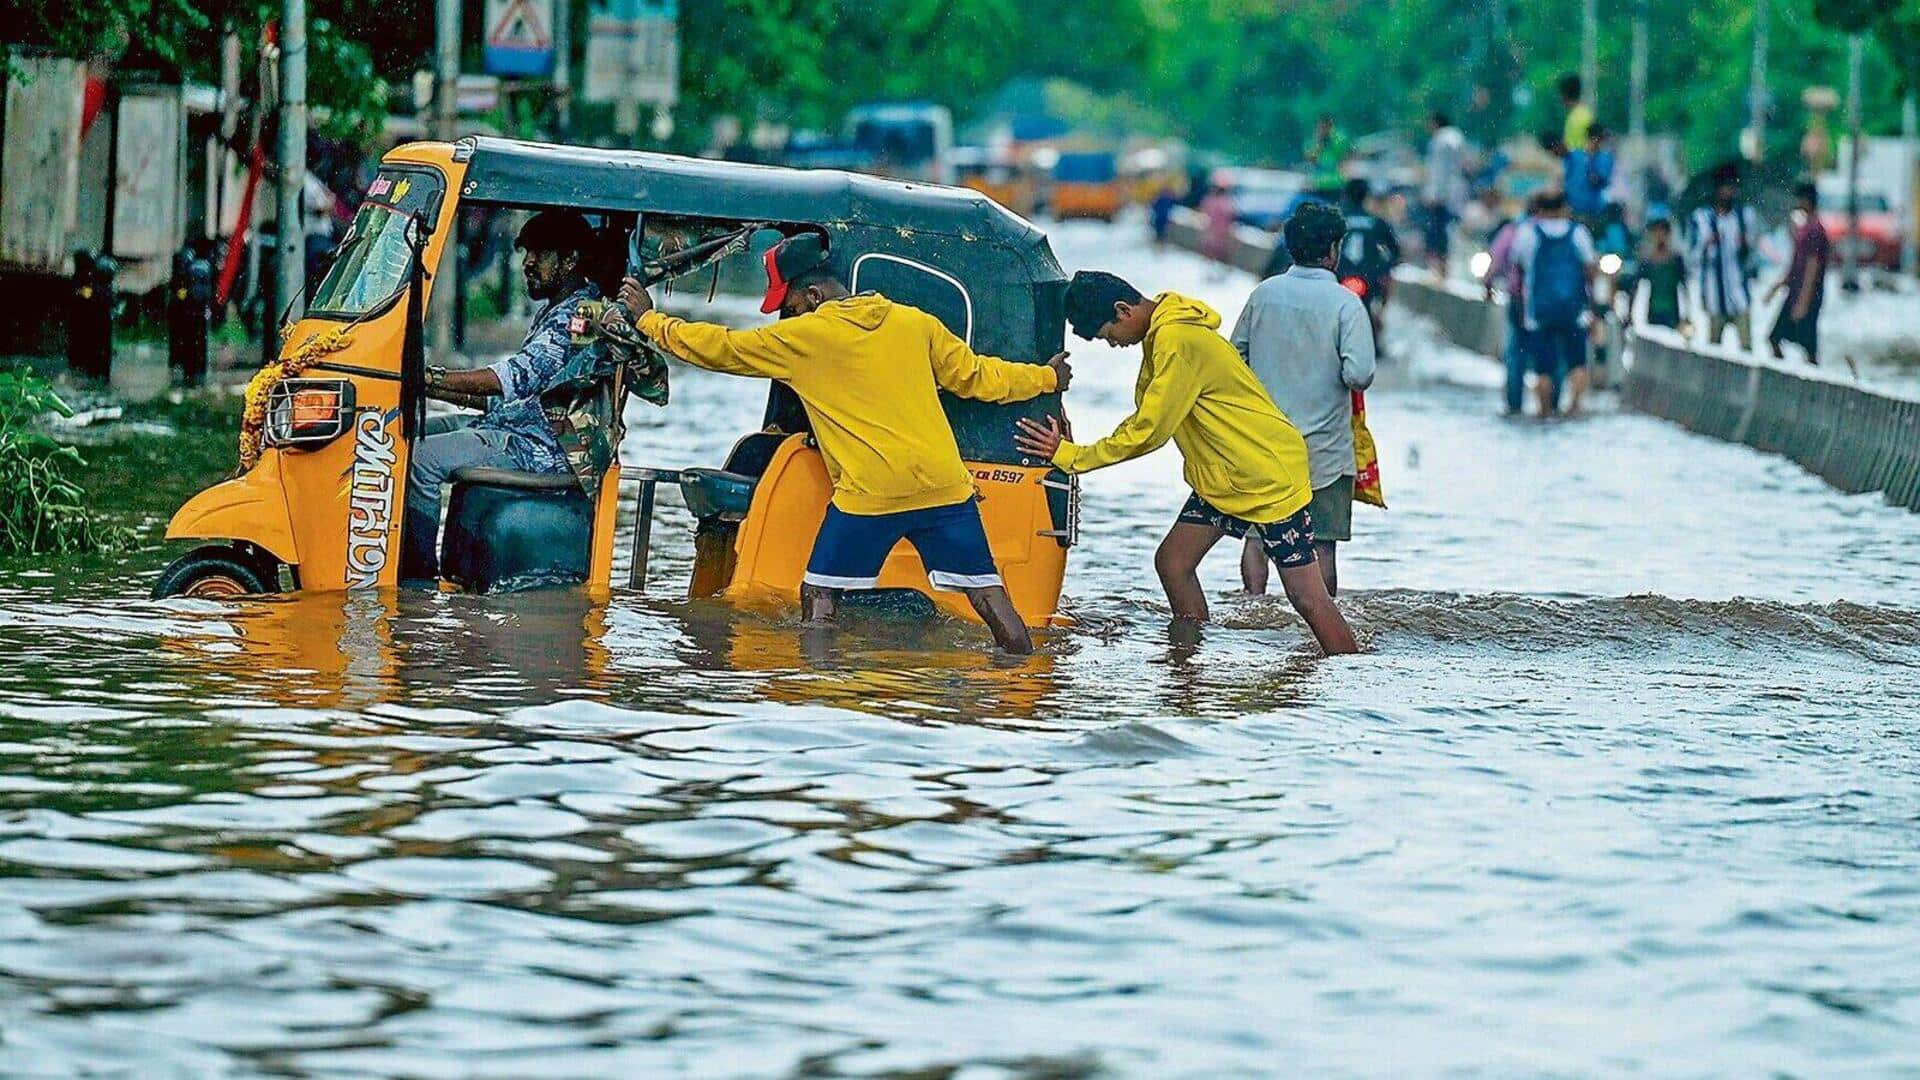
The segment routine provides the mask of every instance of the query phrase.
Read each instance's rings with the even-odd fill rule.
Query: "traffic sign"
[[[554,60],[552,0],[487,0],[486,9],[487,34],[484,53],[484,70],[493,75],[521,77],[545,77],[552,73]]]

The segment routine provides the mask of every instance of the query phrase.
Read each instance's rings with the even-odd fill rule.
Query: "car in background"
[[[1836,260],[1843,260],[1850,253],[1859,265],[1894,270],[1900,267],[1901,243],[1899,219],[1884,194],[1874,191],[1859,191],[1859,231],[1857,236],[1851,231],[1846,188],[1842,185],[1822,185],[1819,192],[1819,215],[1831,242]]]
[[[1213,178],[1215,185],[1224,185],[1233,202],[1236,221],[1269,231],[1278,231],[1293,211],[1308,187],[1308,177],[1303,173],[1285,170],[1235,167],[1216,171]]]

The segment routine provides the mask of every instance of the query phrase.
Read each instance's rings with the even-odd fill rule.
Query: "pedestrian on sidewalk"
[[[1597,261],[1592,237],[1584,227],[1571,220],[1564,195],[1551,190],[1541,196],[1534,221],[1515,235],[1511,257],[1525,283],[1525,325],[1533,354],[1539,414],[1543,419],[1558,413],[1562,386],[1570,388],[1566,414],[1578,414],[1587,384],[1587,327],[1591,319],[1592,287]]]
[[[1671,215],[1666,208],[1657,206],[1649,209],[1645,239],[1639,252],[1637,276],[1633,286],[1627,290],[1629,318],[1632,314],[1633,296],[1643,282],[1647,291],[1646,324],[1674,329],[1686,335],[1686,305],[1685,268],[1673,243]]]
[[[1443,278],[1447,275],[1452,225],[1460,216],[1470,195],[1465,168],[1466,145],[1464,136],[1444,112],[1436,111],[1429,116],[1429,140],[1425,162],[1425,177],[1422,196],[1425,211],[1424,238],[1428,264],[1433,273]]]
[[[1305,443],[1231,345],[1217,333],[1221,317],[1204,303],[1167,291],[1149,299],[1113,273],[1082,270],[1074,275],[1065,297],[1066,318],[1075,335],[1121,348],[1142,344],[1144,353],[1135,388],[1135,410],[1106,437],[1086,445],[1067,441],[1058,419],[1019,421],[1015,445],[1073,475],[1145,455],[1173,440],[1184,459],[1183,475],[1192,492],[1153,558],[1176,624],[1204,622],[1210,613],[1196,570],[1207,553],[1226,534],[1240,539],[1257,530],[1291,603],[1328,655],[1358,652],[1354,637],[1316,568],[1308,455]]]
[[[1727,163],[1717,167],[1712,173],[1713,192],[1710,202],[1695,209],[1689,222],[1690,250],[1688,258],[1708,330],[1708,341],[1717,346],[1729,325],[1736,330],[1742,350],[1752,350],[1751,319],[1754,243],[1760,227],[1752,209],[1741,201],[1741,181],[1737,164]]]
[[[1565,73],[1557,81],[1558,96],[1566,113],[1561,134],[1562,144],[1569,150],[1587,145],[1594,116],[1593,109],[1584,101],[1584,89],[1581,77],[1573,73]]]
[[[1346,135],[1338,127],[1332,114],[1323,112],[1318,119],[1313,137],[1309,140],[1303,155],[1310,172],[1310,190],[1315,194],[1330,201],[1339,195],[1344,179],[1341,169],[1350,151],[1350,144]]]
[[[1155,248],[1165,248],[1174,208],[1178,205],[1178,199],[1171,185],[1163,183],[1159,188],[1150,204],[1150,222]]]
[[[1564,187],[1573,218],[1597,233],[1606,214],[1608,193],[1614,178],[1615,157],[1608,147],[1609,133],[1601,124],[1591,123],[1588,128],[1586,142],[1577,148],[1569,147],[1564,160]]]
[[[1348,226],[1343,213],[1324,204],[1310,202],[1295,212],[1282,231],[1294,265],[1284,273],[1266,280],[1253,291],[1229,338],[1282,413],[1306,441],[1312,495],[1308,506],[1314,526],[1313,555],[1330,596],[1337,596],[1336,543],[1350,539],[1356,468],[1351,394],[1372,385],[1376,361],[1372,327],[1365,304],[1335,276]],[[1269,580],[1262,537],[1248,536],[1242,552],[1242,582],[1249,594],[1264,595]]]
[[[1529,198],[1521,214],[1496,229],[1489,246],[1489,267],[1484,286],[1485,298],[1491,302],[1497,289],[1506,295],[1506,331],[1503,352],[1505,371],[1504,416],[1519,416],[1523,414],[1523,404],[1527,373],[1534,367],[1534,357],[1525,323],[1525,280],[1512,256],[1514,240],[1522,231],[1531,228],[1543,194],[1537,193]]]
[[[1768,339],[1775,358],[1784,358],[1782,342],[1792,342],[1805,350],[1808,363],[1818,366],[1818,321],[1824,298],[1826,272],[1830,262],[1831,242],[1818,213],[1818,191],[1813,181],[1802,181],[1795,186],[1794,229],[1790,262],[1785,274],[1767,293],[1770,302],[1784,290],[1787,298],[1778,313]]]

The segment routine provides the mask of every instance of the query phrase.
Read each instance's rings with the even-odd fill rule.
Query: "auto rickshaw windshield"
[[[353,319],[377,310],[397,297],[407,284],[412,256],[409,232],[416,214],[430,222],[435,219],[444,187],[438,173],[425,169],[384,169],[368,188],[367,195],[337,253],[335,262],[317,288],[308,313],[312,316]]]

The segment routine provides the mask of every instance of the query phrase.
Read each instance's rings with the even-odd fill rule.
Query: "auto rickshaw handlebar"
[[[686,248],[643,263],[638,278],[649,288],[661,282],[699,269],[709,263],[746,249],[748,242],[753,234],[767,227],[766,223],[754,222]],[[630,270],[634,261],[631,256],[637,248],[638,227],[634,244],[630,246]]]

